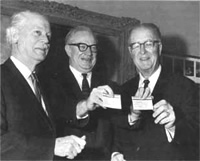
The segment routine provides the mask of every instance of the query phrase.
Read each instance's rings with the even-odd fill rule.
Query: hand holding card
[[[139,98],[137,97],[133,97],[132,95],[132,100],[133,110],[153,110],[153,102],[152,104],[153,97],[151,96],[144,99]]]
[[[115,93],[114,97],[110,97],[109,95],[104,94],[103,97],[103,103],[104,107],[106,107],[116,109],[122,109],[121,106],[121,96],[116,94]]]

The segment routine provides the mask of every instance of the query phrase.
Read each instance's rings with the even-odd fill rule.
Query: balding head
[[[131,34],[133,31],[141,28],[142,30],[142,28],[145,29],[150,30],[156,38],[157,40],[161,41],[161,33],[158,27],[159,26],[154,25],[156,24],[150,23],[140,23],[142,24],[137,24],[133,26],[130,30],[128,42],[128,44],[130,44],[130,40]]]

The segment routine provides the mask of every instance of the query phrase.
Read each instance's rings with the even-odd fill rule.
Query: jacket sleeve
[[[180,90],[180,94],[178,95],[181,95],[179,102],[173,104],[172,100],[172,105],[175,111],[176,118],[175,125],[176,128],[175,133],[174,142],[183,146],[188,146],[193,145],[194,151],[198,150],[199,130],[199,124],[200,126],[199,119],[199,89],[193,82],[187,81],[182,81],[181,86],[182,84],[182,90]]]

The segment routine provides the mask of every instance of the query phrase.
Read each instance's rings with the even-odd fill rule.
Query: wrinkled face
[[[131,33],[129,41],[129,51],[134,62],[134,63],[139,71],[139,72],[143,74],[143,76],[149,76],[153,74],[155,72],[159,65],[159,55],[161,54],[162,46],[160,40],[156,34],[149,29],[143,28],[138,28],[134,30]]]
[[[50,26],[48,22],[44,19],[41,17],[34,15],[32,15],[27,22],[23,28],[19,32],[19,36],[17,43],[18,46],[17,47],[19,51],[23,58],[29,61],[33,61],[38,63],[44,60],[47,55],[49,48],[49,42],[51,35]]]
[[[80,32],[76,32],[69,41],[67,45],[66,43],[65,49],[70,59],[69,61],[71,66],[73,67],[80,72],[85,73],[90,72],[93,68],[96,63],[96,57],[97,53],[96,48],[96,41],[93,35],[87,31],[78,31]],[[87,47],[88,46],[90,47]]]

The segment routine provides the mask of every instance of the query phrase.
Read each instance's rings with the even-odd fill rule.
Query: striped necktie
[[[34,70],[30,76],[34,89],[36,98],[37,98],[40,103],[41,103],[41,94],[39,85],[39,81],[37,76]]]

